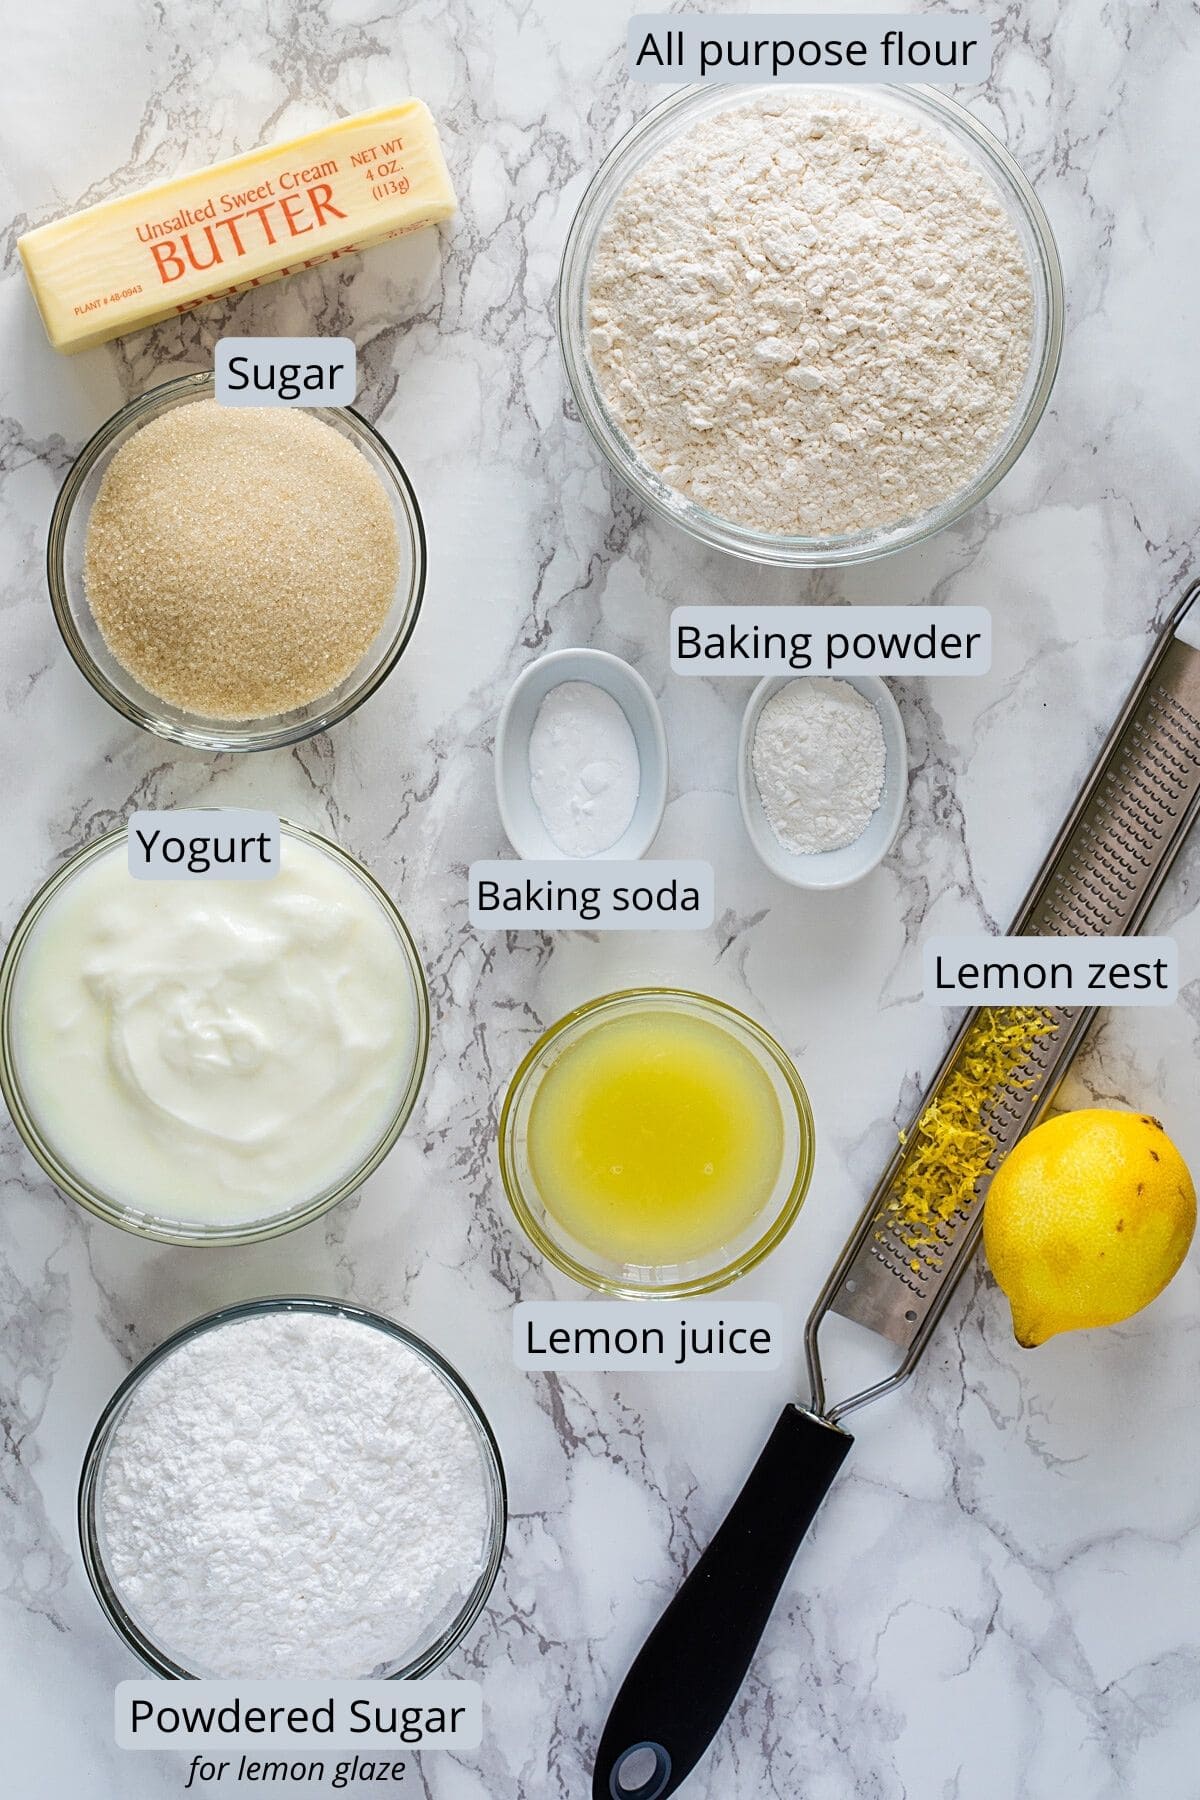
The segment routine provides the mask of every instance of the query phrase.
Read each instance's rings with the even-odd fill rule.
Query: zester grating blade
[[[1200,637],[1189,613],[1197,596],[1192,590],[1145,668],[1013,927],[1013,934],[1056,936],[1120,936],[1138,930],[1200,805],[1200,649],[1188,640]],[[828,1307],[908,1350],[932,1329],[978,1241],[987,1186],[997,1165],[1046,1108],[1093,1018],[1093,1008],[1047,1009],[1058,1030],[1037,1043],[1026,1064],[999,1094],[985,1121],[998,1146],[968,1205],[936,1228],[935,1242],[915,1249],[896,1231],[889,1205],[903,1178],[910,1150],[899,1149],[874,1193]],[[918,1119],[958,1065],[977,1010],[969,1014],[919,1109]]]

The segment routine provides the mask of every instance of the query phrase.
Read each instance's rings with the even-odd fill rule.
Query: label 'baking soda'
[[[713,866],[701,861],[592,860],[483,861],[472,864],[469,873],[469,920],[475,929],[559,931],[678,930],[705,929],[712,924],[715,908]]]

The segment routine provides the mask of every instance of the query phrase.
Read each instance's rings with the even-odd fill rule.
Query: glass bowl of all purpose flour
[[[70,655],[96,692],[130,722],[160,737],[211,752],[244,752],[289,746],[333,727],[364,703],[396,668],[415,630],[425,590],[426,552],[422,515],[406,472],[380,433],[352,408],[232,407],[217,404],[212,372],[177,377],[128,402],[96,432],[72,465],[53,510],[47,546],[47,575],[53,614]]]
[[[263,1299],[223,1308],[176,1333],[135,1367],[105,1406],[85,1457],[77,1500],[80,1540],[87,1573],[107,1618],[133,1652],[155,1673],[166,1678],[404,1679],[425,1675],[442,1663],[482,1613],[501,1564],[507,1520],[506,1480],[496,1439],[478,1401],[456,1370],[429,1343],[380,1315],[330,1299],[301,1296]]]
[[[420,1090],[429,1044],[429,999],[419,954],[395,903],[360,863],[329,840],[283,820],[279,872],[267,880],[151,881],[130,875],[123,827],[78,850],[39,890],[20,919],[0,967],[0,1088],[24,1143],[57,1187],[91,1212],[138,1235],[181,1245],[245,1244],[310,1222],[359,1186],[382,1162],[403,1129]]]
[[[605,458],[647,507],[702,541],[756,562],[788,566],[854,564],[919,542],[960,518],[992,489],[1022,453],[1045,409],[1057,371],[1063,331],[1063,286],[1058,256],[1046,215],[1013,158],[961,105],[930,88],[865,85],[840,88],[692,86],[664,100],[619,141],[589,185],[567,236],[558,289],[558,331],[568,379],[581,417]]]

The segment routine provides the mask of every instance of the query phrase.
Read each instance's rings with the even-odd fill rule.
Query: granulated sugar
[[[670,485],[724,518],[764,532],[822,537],[886,528],[946,501],[970,483],[1006,431],[1021,392],[1030,357],[1034,303],[1029,270],[1018,234],[991,184],[941,132],[873,99],[826,92],[763,98],[704,119],[650,159],[619,194],[598,243],[590,274],[590,353],[607,406],[639,455]]]
[[[192,1674],[231,1678],[362,1677],[422,1646],[449,1623],[482,1574],[488,1513],[480,1454],[464,1406],[434,1371],[404,1343],[367,1324],[327,1314],[299,1311],[244,1317],[204,1331],[160,1362],[143,1380],[115,1430],[98,1493],[99,1524],[107,1565],[119,1598],[152,1640]]]
[[[103,478],[87,527],[84,576],[89,605],[111,653],[149,692],[191,713],[215,719],[248,720],[287,712],[327,694],[347,676],[375,639],[392,605],[399,563],[397,538],[388,496],[366,458],[334,428],[300,410],[224,407],[211,400],[179,406],[143,427],[117,452]]]

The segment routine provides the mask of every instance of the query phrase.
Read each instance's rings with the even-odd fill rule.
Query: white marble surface
[[[439,1800],[555,1800],[588,1794],[595,1736],[627,1660],[736,1489],[798,1371],[754,1379],[529,1378],[510,1367],[509,1312],[515,1298],[566,1294],[508,1223],[493,1142],[502,1085],[535,1033],[574,1003],[626,981],[677,979],[744,1003],[789,1045],[809,1085],[820,1133],[816,1179],[791,1240],[737,1292],[783,1299],[798,1324],[944,1042],[949,1023],[918,998],[922,935],[1006,920],[1033,872],[1166,605],[1187,576],[1197,515],[1200,235],[1194,168],[1196,14],[1186,0],[1134,8],[1086,0],[980,0],[1001,33],[991,87],[964,97],[1020,158],[1052,217],[1065,263],[1070,311],[1061,380],[1035,445],[983,509],[925,549],[839,578],[772,576],[694,549],[615,491],[565,401],[549,310],[559,250],[587,176],[619,132],[658,94],[626,82],[620,56],[629,7],[473,0],[376,7],[352,0],[41,0],[6,17],[3,155],[0,410],[5,929],[55,860],[138,805],[265,804],[336,835],[392,886],[425,953],[436,1015],[431,1073],[404,1142],[364,1192],[316,1226],[259,1249],[221,1254],[147,1247],[81,1215],[42,1179],[5,1124],[0,1170],[2,1722],[6,1790],[26,1800],[146,1800],[181,1790],[177,1760],[112,1748],[111,1689],[136,1670],[95,1607],[75,1552],[73,1507],[80,1456],[96,1414],[127,1365],[178,1325],[230,1298],[291,1289],[349,1295],[423,1330],[459,1364],[491,1412],[507,1461],[513,1510],[507,1561],[485,1619],[447,1671],[483,1679],[488,1731],[480,1754],[428,1756],[408,1785]],[[696,1800],[1195,1800],[1199,1712],[1196,1260],[1129,1326],[1018,1351],[999,1292],[975,1270],[911,1388],[859,1417],[855,1451],[798,1563],[731,1720],[685,1791]],[[243,761],[173,751],[121,723],[81,681],[52,627],[41,567],[48,510],[71,456],[121,399],[208,360],[215,334],[347,331],[360,345],[364,409],[383,426],[415,480],[432,546],[428,603],[411,652],[382,694],[326,741]],[[69,361],[46,348],[12,246],[19,230],[88,201],[413,90],[439,117],[464,206],[452,228],[318,271]],[[912,746],[912,802],[896,852],[849,896],[807,897],[769,879],[743,843],[732,785],[741,682],[676,681],[664,667],[667,608],[679,600],[792,597],[987,603],[995,614],[995,668],[985,680],[897,684]],[[503,849],[490,781],[493,722],[509,681],[538,649],[586,642],[631,657],[661,697],[675,768],[660,853],[709,855],[722,871],[718,926],[697,937],[477,937],[465,920],[464,866]],[[1071,1077],[1071,1094],[1155,1106],[1196,1165],[1200,841],[1177,868],[1159,915],[1180,940],[1185,992],[1176,1010],[1112,1015]]]

